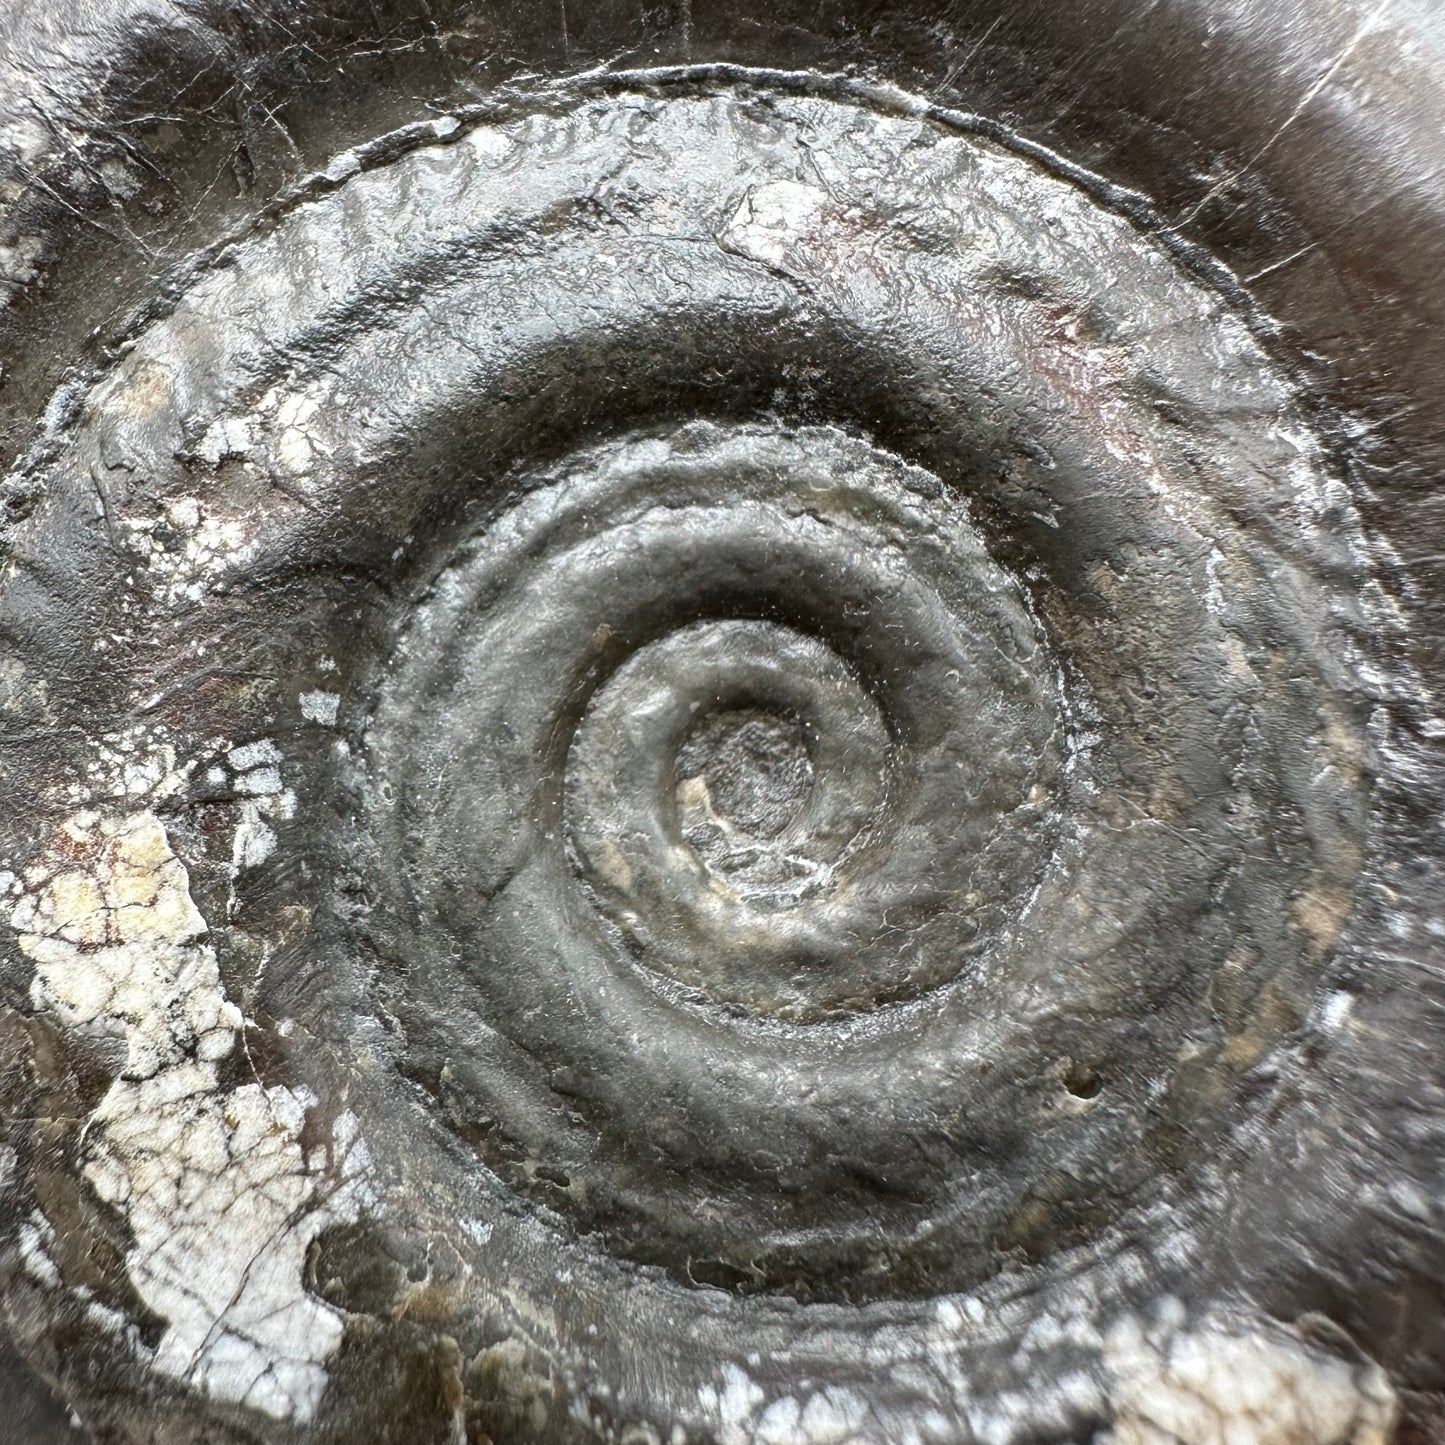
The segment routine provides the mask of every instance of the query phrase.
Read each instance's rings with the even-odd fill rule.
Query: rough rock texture
[[[729,4],[242,5],[0,0],[0,1441],[701,1445],[1382,1445],[1445,1441],[1445,928],[1440,469],[1445,457],[1445,35],[1434,3]]]

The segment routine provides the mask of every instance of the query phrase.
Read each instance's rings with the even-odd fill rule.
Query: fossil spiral
[[[1439,1387],[1439,1350],[1370,1333],[1377,1308],[1341,1302],[1360,1278],[1368,1170],[1327,1080],[1362,1077],[1379,1039],[1424,1041],[1433,1015],[1372,1035],[1369,970],[1402,884],[1380,875],[1410,790],[1427,799],[1425,681],[1341,430],[1245,287],[1127,192],[996,121],[856,76],[685,64],[538,81],[361,142],[184,263],[56,395],[11,477],[3,618],[17,766],[5,902],[31,1049],[77,1061],[28,1071],[34,1117],[85,1116],[85,1130],[12,1148],[31,1183],[8,1204],[27,1319],[87,1319],[119,1363],[91,1395],[66,1363],[39,1366],[128,1441],[136,1390],[167,1438],[680,1442],[1166,1440],[1158,1401],[1206,1389],[1190,1370],[1259,1373],[1286,1441],[1383,1441],[1408,1394]],[[1425,1221],[1435,1104],[1376,1124],[1396,1209]],[[1439,1221],[1394,1268],[1438,1280]],[[27,1358],[69,1359],[41,1325],[16,1332]],[[1395,1060],[1364,1116],[1392,1117]]]

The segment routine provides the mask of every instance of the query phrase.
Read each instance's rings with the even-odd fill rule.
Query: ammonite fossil
[[[1417,1445],[1445,1438],[1445,1095],[1438,469],[1445,429],[1445,61],[1434,3],[1233,6],[1196,0],[730,7],[75,4],[0,3],[0,402],[4,431],[0,734],[2,1436],[16,1441],[695,1445]]]

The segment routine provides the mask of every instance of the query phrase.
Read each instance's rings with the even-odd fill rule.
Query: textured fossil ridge
[[[979,49],[1009,85],[993,15],[963,48],[933,22],[934,79],[876,54],[841,76],[837,39],[726,41],[703,9],[657,20],[658,54],[627,55],[630,20],[586,6],[554,55],[523,18],[355,17],[240,11],[255,33],[115,4],[92,27],[0,1],[20,102],[0,102],[3,409],[11,424],[0,584],[0,1098],[0,1376],[19,1440],[869,1445],[1091,1441],[1136,1445],[1415,1445],[1445,1429],[1445,1108],[1432,594],[1405,563],[1422,549],[1404,480],[1430,438],[1413,371],[1384,399],[1312,376],[1302,355],[1394,317],[1428,270],[1374,277],[1382,314],[1259,305],[1237,238],[1189,229],[1220,195],[1298,244],[1309,198],[1255,195],[1228,166],[1169,218],[1134,189],[1055,154],[999,96],[949,91]],[[1318,95],[1384,23],[1366,15],[1321,62]],[[1241,149],[1265,174],[1301,119]],[[242,140],[215,118],[235,72]],[[1302,55],[1309,39],[1283,7],[1271,21]]]

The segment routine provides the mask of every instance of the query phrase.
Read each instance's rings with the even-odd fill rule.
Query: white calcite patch
[[[234,789],[240,800],[240,814],[233,840],[231,879],[233,888],[229,906],[234,910],[236,903],[234,885],[243,870],[260,866],[272,855],[278,842],[270,822],[288,820],[295,815],[296,795],[284,786],[280,770],[281,754],[272,740],[262,739],[233,749],[226,760]]]
[[[23,892],[7,902],[22,951],[36,964],[31,1001],[70,1028],[101,1033],[124,1044],[124,1064],[84,1129],[84,1174],[97,1193],[125,1215],[135,1242],[126,1265],[134,1289],[167,1324],[152,1367],[223,1399],[303,1422],[313,1416],[326,1384],[325,1363],[341,1341],[342,1319],[303,1289],[303,1261],[309,1242],[325,1224],[354,1216],[366,1193],[367,1156],[352,1115],[342,1113],[304,1154],[301,1131],[317,1101],[306,1093],[257,1081],[224,1090],[216,1066],[238,1046],[243,1018],[225,994],[204,919],[190,896],[188,875],[153,812],[86,813],[69,818],[51,851],[22,875]]]
[[[242,459],[248,455],[253,445],[250,423],[245,417],[224,417],[215,422],[207,429],[197,449],[200,456],[213,468],[218,467],[222,461],[233,458]]]
[[[260,401],[259,410],[270,418],[272,442],[271,457],[279,471],[304,479],[312,470],[317,451],[324,453],[327,449],[312,425],[321,409],[320,397],[306,392],[283,394],[273,389]]]
[[[59,1271],[52,1257],[54,1232],[46,1217],[37,1210],[21,1224],[16,1237],[21,1263],[32,1279],[49,1288],[59,1288],[62,1282]]]
[[[773,1403],[760,1417],[753,1437],[758,1445],[859,1445],[867,1438],[863,1427],[870,1419],[865,1401],[853,1391],[840,1388],[825,1388],[801,1399],[786,1397]]]
[[[721,1382],[717,1387],[707,1386],[700,1393],[700,1404],[707,1415],[717,1421],[719,1445],[751,1445],[755,1438],[756,1417],[765,1400],[765,1395],[748,1374],[736,1365],[728,1364],[723,1366]]]
[[[698,1399],[706,1418],[716,1426],[720,1445],[870,1445],[876,1438],[876,1421],[871,1417],[866,1401],[854,1391],[841,1387],[826,1387],[770,1400],[745,1370],[734,1364],[725,1364],[718,1385],[703,1387]]]
[[[1296,1335],[1241,1321],[1188,1325],[1183,1304],[1164,1298],[1149,1321],[1126,1316],[1101,1333],[1084,1318],[1040,1316],[1016,1358],[1026,1368],[1029,1351],[1070,1345],[1081,1352],[1079,1368],[1063,1374],[1038,1355],[1049,1398],[1075,1413],[1057,1420],[1107,1417],[1112,1426],[1097,1436],[1097,1445],[1390,1445],[1397,1413],[1397,1400],[1384,1373],[1368,1362],[1352,1363],[1312,1346]],[[1015,1445],[1039,1437],[1038,1399],[1025,1393],[997,1393],[975,1400],[970,1341],[980,1339],[986,1312],[976,1299],[962,1297],[938,1302],[938,1325],[920,1379],[944,1389],[948,1402],[904,1421],[879,1416],[861,1393],[842,1386],[815,1386],[780,1395],[769,1393],[741,1364],[727,1363],[697,1397],[702,1420],[721,1445]],[[915,1369],[911,1342],[883,1329],[869,1358],[880,1379],[909,1380]]]
[[[725,248],[739,255],[777,269],[784,269],[794,247],[819,230],[825,209],[830,203],[827,192],[818,187],[792,181],[780,180],[756,188],[747,194],[722,232],[720,239]]]
[[[340,700],[339,694],[318,690],[299,694],[299,704],[302,715],[309,721],[325,726],[334,726],[337,719]]]
[[[175,798],[183,793],[191,775],[193,765],[180,759],[177,744],[163,728],[135,725],[94,739],[91,757],[80,774],[68,780],[60,796],[70,809],[97,808],[112,806],[133,808]]]
[[[1128,1320],[1112,1331],[1106,1343],[1106,1361],[1113,1378],[1110,1396],[1116,1422],[1102,1445],[1389,1445],[1396,1413],[1395,1397],[1382,1373],[1373,1367],[1356,1367],[1282,1338],[1210,1328],[1153,1335]]]
[[[245,566],[255,554],[256,544],[243,520],[210,515],[196,497],[178,497],[167,501],[162,516],[124,518],[122,524],[129,548],[144,562],[159,602],[168,606],[198,601],[218,582]],[[223,438],[204,443],[214,451],[217,461],[229,453],[214,450],[231,444]]]
[[[27,284],[38,274],[43,245],[38,236],[14,236],[6,243],[0,243],[0,310]]]

